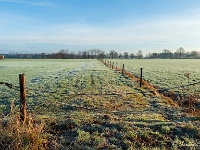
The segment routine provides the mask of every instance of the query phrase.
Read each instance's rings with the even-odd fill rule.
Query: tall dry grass
[[[14,150],[22,150],[27,149],[36,150],[55,149],[57,149],[53,146],[57,144],[55,140],[46,132],[45,128],[45,122],[30,114],[27,114],[26,122],[24,123],[20,122],[19,114],[15,109],[13,103],[11,103],[10,115],[6,116],[2,116],[0,119],[0,149],[5,150],[3,149]]]
[[[26,119],[28,120],[27,123],[23,124],[22,124],[17,116],[7,116],[7,117],[2,119],[0,123],[0,149],[9,149],[13,150],[30,149],[34,150],[41,149],[46,149],[47,147],[47,138],[44,133],[44,123],[38,123],[34,122],[32,117],[30,116]]]

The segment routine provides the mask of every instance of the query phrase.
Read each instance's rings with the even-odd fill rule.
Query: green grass
[[[139,87],[138,83],[134,82],[118,73],[104,66],[100,61],[94,60],[17,60],[13,59],[8,60],[0,61],[0,67],[1,71],[0,76],[1,80],[18,86],[18,74],[22,72],[26,74],[27,100],[27,112],[32,115],[35,120],[36,125],[39,119],[42,123],[41,134],[38,134],[40,138],[36,137],[40,142],[36,140],[38,147],[46,148],[40,144],[46,142],[48,148],[57,149],[176,149],[187,148],[188,145],[196,145],[200,137],[200,120],[199,116],[192,116],[181,109],[183,108],[176,108],[168,103],[161,97],[155,96],[146,89]],[[19,92],[4,86],[0,84],[0,110],[2,120],[9,120],[7,115],[10,113],[10,105],[14,103],[13,110],[16,114],[19,108]],[[3,137],[4,141],[0,141],[6,143],[5,137],[9,137],[10,130],[2,128],[2,131],[7,130],[8,134],[0,133]],[[28,146],[35,144],[30,140]]]

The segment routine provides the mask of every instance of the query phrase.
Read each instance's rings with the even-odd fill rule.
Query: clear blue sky
[[[200,51],[200,0],[0,0],[0,53],[11,52],[33,53],[48,52],[46,53],[56,52],[62,49],[68,49],[71,51],[81,50],[95,48],[99,48],[103,50],[108,51],[112,49],[121,52],[137,53],[139,49],[143,51],[143,53],[154,52],[160,52],[164,49],[168,49],[173,52],[180,47],[182,47],[189,51],[195,50]]]

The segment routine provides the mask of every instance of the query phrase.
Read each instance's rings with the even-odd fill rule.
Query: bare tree
[[[135,58],[135,54],[133,53],[131,53],[130,56],[131,59]]]
[[[179,58],[183,58],[185,51],[185,49],[181,47],[179,47],[176,52],[179,54]]]
[[[168,59],[166,58],[171,58],[171,54],[172,54],[170,50],[164,49],[162,53],[162,58]]]
[[[143,57],[142,52],[141,50],[138,50],[137,54],[137,58],[140,59],[144,58]]]
[[[199,54],[197,51],[194,50],[190,52],[191,59],[192,58],[196,58],[194,59],[199,58],[200,55]]]
[[[118,57],[118,53],[116,51],[112,50],[110,50],[109,54],[110,58],[117,58]]]
[[[129,58],[129,56],[128,52],[124,52],[124,58],[127,59]]]

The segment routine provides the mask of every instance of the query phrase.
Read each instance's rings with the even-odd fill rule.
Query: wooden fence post
[[[124,65],[123,63],[122,70],[122,76],[124,76]]]
[[[114,61],[112,64],[112,69],[114,69]]]
[[[22,72],[20,75],[19,73],[19,77],[20,91],[20,118],[21,122],[25,123],[26,119],[26,95],[25,80],[25,76]]]
[[[140,88],[142,85],[142,74],[143,68],[141,68],[140,81]]]

